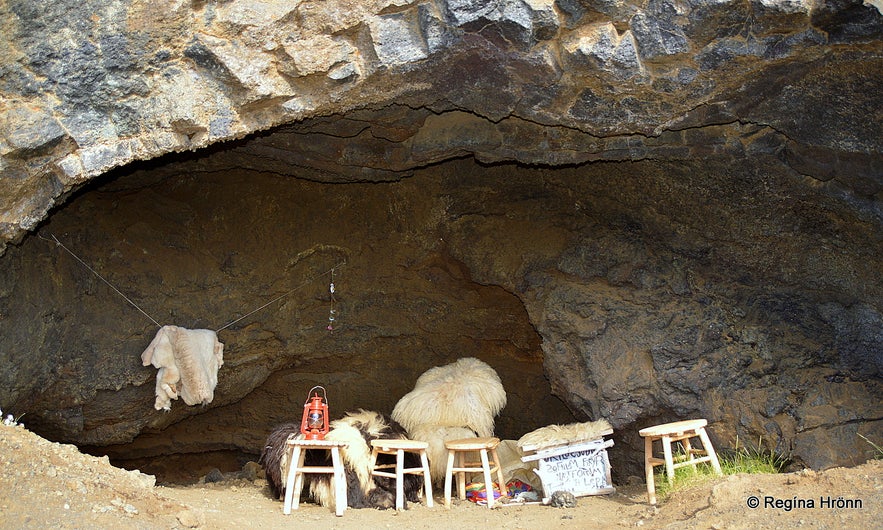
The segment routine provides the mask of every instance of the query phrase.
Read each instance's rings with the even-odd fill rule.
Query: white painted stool
[[[349,446],[347,442],[343,442],[328,440],[313,440],[291,439],[286,442],[289,453],[289,469],[286,481],[285,498],[283,512],[286,515],[290,514],[292,509],[298,509],[300,495],[303,485],[304,474],[331,474],[335,495],[335,512],[337,516],[342,516],[347,506],[347,496],[345,472],[340,455],[340,448]],[[332,461],[332,466],[304,466],[305,457],[308,450],[330,450]]]
[[[707,423],[707,419],[695,419],[670,423],[641,429],[638,433],[645,439],[645,470],[648,493],[648,500],[651,505],[656,505],[656,500],[654,476],[654,467],[665,464],[668,483],[673,483],[675,469],[686,466],[695,466],[700,463],[709,462],[718,475],[723,475],[717,456],[705,429]],[[686,454],[684,460],[674,463],[671,444],[678,441],[683,445]],[[653,457],[653,442],[657,440],[662,441],[663,459]],[[695,449],[691,446],[690,439],[697,437],[701,439],[702,449]],[[695,455],[703,455],[697,459]]]
[[[487,508],[492,508],[495,502],[493,483],[490,473],[496,473],[501,498],[507,497],[502,469],[496,449],[501,441],[495,437],[484,437],[482,438],[470,438],[446,441],[445,445],[448,450],[448,456],[445,480],[445,506],[450,509],[451,503],[452,475],[457,474],[458,490],[458,496],[460,500],[466,500],[466,474],[482,472],[484,477],[484,483],[487,496]],[[479,461],[473,460],[469,460],[470,453],[479,452]]]
[[[401,439],[376,439],[371,441],[372,449],[371,464],[372,476],[378,476],[392,478],[396,481],[396,510],[404,510],[404,474],[424,475],[424,490],[427,507],[433,508],[430,471],[428,459],[426,452],[429,445],[427,442]],[[421,459],[421,467],[406,468],[404,464],[404,452],[417,453]],[[396,456],[396,464],[377,464],[378,454],[388,454]],[[386,471],[394,468],[394,472]]]

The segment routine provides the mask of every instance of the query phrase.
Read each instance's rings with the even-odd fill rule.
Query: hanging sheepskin
[[[157,368],[155,409],[168,411],[171,407],[170,401],[180,396],[187,405],[207,404],[213,400],[215,388],[217,384],[217,372],[223,364],[223,343],[218,341],[216,332],[203,329],[190,330],[177,326],[167,325],[161,327],[141,357],[144,366],[152,365]]]
[[[401,398],[393,410],[392,417],[404,427],[414,440],[427,441],[430,445],[427,451],[433,482],[440,483],[444,478],[447,453],[443,441],[477,436],[482,437],[493,436],[494,419],[505,406],[507,401],[506,394],[499,376],[493,368],[479,359],[469,357],[460,359],[450,364],[429,369],[418,378],[412,391]]]
[[[349,508],[393,508],[395,504],[395,483],[393,479],[382,477],[372,477],[370,464],[371,452],[370,441],[376,439],[408,439],[407,434],[402,426],[384,414],[360,409],[330,423],[330,430],[324,439],[349,442],[340,451],[347,482],[347,503]],[[283,498],[285,491],[285,481],[289,466],[286,442],[289,438],[300,436],[300,425],[291,423],[279,426],[269,435],[259,462],[263,466],[271,492],[277,498]],[[331,482],[331,476],[326,474],[309,474],[304,477],[309,483],[309,496],[318,504],[336,510],[334,489]],[[415,475],[404,475],[404,497],[411,502],[418,502],[422,486],[422,478]],[[312,466],[332,466],[329,455],[323,452],[308,451],[304,464]],[[420,467],[419,457],[413,454],[405,453],[405,467]],[[377,459],[380,464],[394,463],[394,456],[380,454]]]

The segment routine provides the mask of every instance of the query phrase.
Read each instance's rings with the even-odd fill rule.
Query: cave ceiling
[[[390,409],[424,368],[467,355],[493,360],[512,396],[498,427],[507,436],[547,422],[608,418],[622,434],[622,450],[642,450],[633,427],[688,416],[708,417],[721,442],[749,436],[816,468],[846,463],[842,446],[866,452],[856,434],[882,435],[883,305],[883,19],[878,2],[793,0],[747,1],[440,0],[436,1],[48,1],[7,0],[0,5],[0,135],[0,406],[24,408],[42,434],[120,456],[227,450],[254,452],[273,423],[284,420],[309,386],[320,379],[348,389],[341,406]],[[50,238],[56,235],[165,323],[215,329],[297,285],[304,291],[219,333],[228,346],[214,402],[200,409],[176,401],[170,414],[151,409],[154,373],[137,359],[156,329]],[[324,334],[331,270],[341,291],[339,330]]]

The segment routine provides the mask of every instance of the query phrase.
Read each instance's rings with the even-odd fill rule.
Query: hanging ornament
[[[326,328],[331,333],[334,329],[335,314],[336,312],[334,308],[335,297],[334,296],[335,291],[334,278],[334,269],[332,269],[331,274],[331,280],[329,288],[330,296],[330,305],[329,316],[328,318],[329,322]]]

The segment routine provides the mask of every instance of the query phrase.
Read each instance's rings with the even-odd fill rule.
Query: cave
[[[108,366],[82,364],[89,352],[59,353],[48,377],[62,380],[44,391],[28,410],[53,409],[44,417],[30,417],[31,427],[54,439],[77,439],[87,451],[110,455],[114,463],[156,474],[178,470],[177,455],[185,454],[193,467],[201,454],[209,467],[240,469],[244,459],[256,460],[267,434],[274,425],[299,420],[309,389],[315,385],[325,386],[333,416],[359,408],[389,412],[425,369],[474,356],[494,366],[507,387],[508,405],[496,425],[498,434],[514,438],[541,425],[574,421],[573,415],[553,393],[543,370],[541,340],[520,300],[505,287],[478,282],[445,240],[472,241],[471,234],[439,231],[438,219],[450,216],[471,220],[479,207],[462,187],[461,172],[486,174],[484,188],[500,177],[500,173],[465,160],[392,183],[330,184],[281,177],[270,172],[202,167],[211,161],[164,161],[161,167],[129,170],[82,191],[51,215],[21,259],[43,272],[17,284],[19,304],[28,298],[46,309],[44,325],[55,330],[45,342],[106,349]],[[121,352],[132,352],[134,361],[156,332],[157,324],[176,323],[190,329],[218,329],[234,322],[217,333],[226,350],[215,399],[207,410],[175,401],[170,412],[152,410],[155,370],[119,360]],[[72,387],[92,370],[122,389],[99,389],[90,405],[67,401],[74,395],[93,390]],[[513,186],[515,194],[535,196],[530,177]],[[538,240],[541,233],[508,231],[507,238]],[[113,287],[78,260],[88,261]],[[83,338],[82,326],[95,330]]]
[[[103,1],[64,18],[62,1],[41,16],[25,1],[2,7],[9,35],[0,121],[0,405],[40,435],[172,482],[195,481],[214,468],[229,472],[257,459],[269,431],[282,422],[299,421],[309,389],[324,386],[333,417],[358,408],[389,412],[425,370],[466,357],[477,357],[496,369],[509,396],[494,433],[509,440],[546,425],[607,419],[615,429],[610,456],[616,480],[643,473],[642,427],[685,418],[706,417],[719,451],[746,444],[815,469],[863,463],[883,436],[883,194],[883,17],[874,2],[569,2],[250,2],[185,2],[160,15],[146,3]],[[213,401],[198,407],[173,400],[170,412],[153,409],[155,368],[142,366],[140,356],[160,325],[217,330],[226,350]],[[53,30],[49,39],[34,37],[36,27]]]

